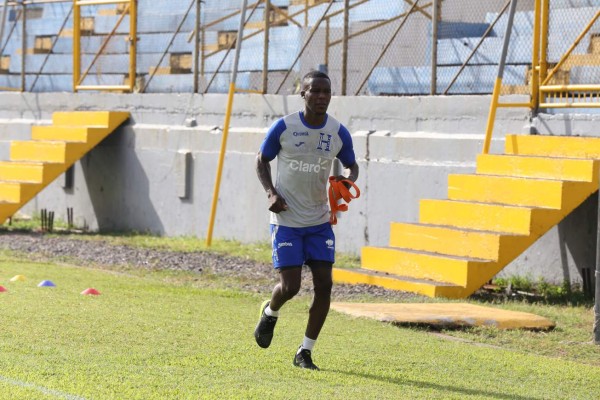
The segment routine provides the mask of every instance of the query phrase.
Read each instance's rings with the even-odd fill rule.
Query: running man
[[[258,177],[267,194],[270,216],[274,268],[279,271],[280,282],[274,287],[271,298],[261,305],[260,318],[254,333],[257,344],[263,348],[268,348],[271,343],[275,326],[282,306],[300,291],[302,266],[307,265],[312,273],[314,296],[310,309],[304,338],[293,360],[293,366],[315,370],[319,369],[313,362],[311,353],[329,312],[332,286],[332,268],[335,252],[335,238],[330,222],[327,191],[327,183],[334,159],[338,158],[345,168],[345,176],[337,176],[336,180],[347,179],[356,181],[359,172],[349,131],[339,122],[327,113],[331,97],[331,82],[326,73],[311,71],[303,77],[301,96],[304,100],[304,109],[277,120],[268,131],[256,159],[256,169]],[[270,162],[277,157],[276,185],[272,180]]]

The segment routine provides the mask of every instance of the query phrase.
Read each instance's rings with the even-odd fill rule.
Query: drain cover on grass
[[[524,329],[547,330],[554,328],[556,323],[543,317],[528,313],[500,309],[464,303],[436,303],[414,304],[396,304],[384,303],[380,304],[366,303],[332,303],[331,309],[357,317],[367,317],[381,321],[402,324],[411,324],[428,325],[436,327],[492,326],[501,329]]]

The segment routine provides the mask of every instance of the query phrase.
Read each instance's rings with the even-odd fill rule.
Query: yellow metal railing
[[[489,112],[483,149],[484,154],[488,153],[491,141],[496,112],[498,107],[527,107],[535,111],[541,108],[600,108],[600,84],[549,84],[553,79],[575,49],[588,34],[600,17],[600,10],[598,10],[555,65],[550,66],[547,58],[548,50],[550,10],[550,0],[535,0],[534,12],[533,45],[530,85],[530,101],[525,103],[503,102],[499,101],[502,82],[502,71],[506,55],[502,55],[499,68],[499,73],[495,83]],[[505,47],[508,43],[513,21],[509,18],[505,39]],[[516,7],[517,0],[511,0],[511,8]]]
[[[73,13],[74,17],[73,26],[73,88],[74,92],[81,90],[92,90],[125,91],[132,92],[134,88],[136,79],[137,45],[137,0],[73,0]],[[126,85],[82,85],[83,81],[99,57],[127,14],[129,14],[130,29],[129,36],[129,80]],[[83,74],[81,72],[81,6],[118,4],[123,3],[127,4],[126,8],[113,29],[107,37],[94,57],[91,63]]]

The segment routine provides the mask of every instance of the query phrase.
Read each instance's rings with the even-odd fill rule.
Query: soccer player
[[[331,82],[326,73],[311,71],[303,77],[301,95],[304,100],[304,109],[279,119],[269,128],[256,159],[256,169],[258,177],[267,195],[270,217],[274,269],[279,271],[280,281],[274,288],[270,299],[261,304],[260,318],[254,333],[257,344],[264,349],[270,346],[275,326],[282,306],[300,291],[302,266],[307,265],[312,273],[314,296],[310,309],[304,338],[293,360],[293,366],[315,370],[319,369],[313,362],[311,353],[329,312],[332,286],[332,266],[334,262],[335,238],[331,227],[327,194],[327,184],[333,161],[337,157],[345,167],[344,175],[337,176],[336,180],[348,179],[354,182],[358,177],[359,169],[355,159],[351,136],[347,129],[327,112],[331,97]],[[270,162],[277,157],[277,176],[274,185],[272,180]]]

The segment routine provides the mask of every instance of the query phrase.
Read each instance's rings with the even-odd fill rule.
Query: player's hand
[[[284,198],[279,195],[280,194],[275,193],[268,195],[269,209],[269,211],[276,213],[279,213],[288,209],[288,206]]]
[[[342,175],[339,175],[335,177],[336,182],[343,181],[343,180],[347,180],[354,181],[350,178],[346,177]],[[352,187],[349,183],[345,182],[343,182],[344,186],[348,189],[349,189]]]

